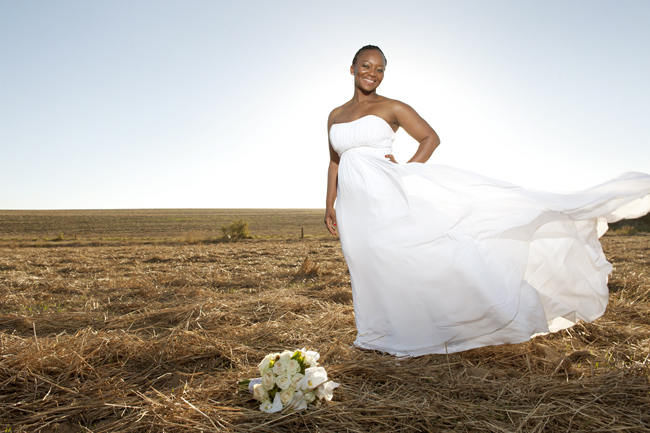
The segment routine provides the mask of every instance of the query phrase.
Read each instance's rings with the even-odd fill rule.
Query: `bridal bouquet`
[[[248,388],[253,394],[253,398],[261,402],[260,411],[268,413],[274,413],[286,408],[297,410],[305,409],[311,403],[319,399],[332,400],[333,390],[340,385],[328,379],[325,369],[318,365],[319,353],[314,351],[308,351],[304,348],[293,352],[286,350],[281,353],[272,353],[266,356],[258,365],[261,377],[239,383],[248,384]]]

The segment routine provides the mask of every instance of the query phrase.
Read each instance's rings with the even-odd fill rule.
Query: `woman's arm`
[[[423,163],[427,161],[440,143],[440,138],[430,125],[423,119],[418,114],[412,107],[402,102],[397,101],[394,107],[394,111],[400,126],[412,137],[419,142],[419,146],[416,152],[408,162],[418,162]]]
[[[331,115],[328,121],[328,143],[330,158],[327,177],[326,209],[325,213],[324,222],[329,232],[335,236],[337,235],[336,216],[334,205],[336,199],[337,191],[338,168],[339,164],[339,156],[334,150],[329,142],[329,129],[331,126]]]

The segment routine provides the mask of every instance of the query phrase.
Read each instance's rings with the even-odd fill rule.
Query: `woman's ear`
[[[354,65],[350,66],[350,74],[353,75],[354,75],[354,66],[352,66]]]

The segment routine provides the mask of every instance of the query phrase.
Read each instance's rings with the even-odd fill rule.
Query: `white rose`
[[[269,413],[275,413],[280,411],[283,407],[281,400],[280,393],[276,393],[272,404],[269,400],[268,400],[260,405],[260,409],[262,412]]]
[[[305,401],[309,403],[313,402],[316,398],[316,396],[313,391],[309,391],[304,393],[304,397]]]
[[[291,385],[290,387],[280,392],[281,401],[283,405],[285,405],[289,404],[292,400],[294,396],[295,392],[295,388]]]
[[[289,361],[293,355],[293,352],[286,350],[280,354],[280,360],[281,360],[285,363]]]
[[[292,385],[295,385],[297,388],[297,384],[301,381],[304,376],[302,373],[297,373],[292,376]]]
[[[307,402],[304,397],[304,394],[300,391],[296,391],[294,395],[294,397],[292,401],[291,406],[295,411],[306,409],[307,407]]]
[[[261,381],[261,383],[267,391],[270,391],[275,385],[275,380],[273,372],[271,370],[267,370],[262,376]]]
[[[253,398],[261,402],[262,402],[269,399],[269,396],[267,391],[262,384],[259,383],[254,385],[253,390]]]
[[[282,374],[276,377],[276,383],[280,389],[284,390],[290,387],[292,383],[291,380],[290,376],[286,374]]]
[[[272,405],[271,401],[267,399],[261,403],[259,408],[261,412],[270,413],[271,409],[272,409]]]
[[[277,353],[272,353],[270,354],[265,356],[263,360],[259,363],[258,367],[262,375],[266,369],[270,368],[270,364],[269,366],[271,360],[275,359],[276,356],[280,354]]]
[[[280,359],[276,361],[273,367],[273,373],[277,375],[279,375],[286,374],[288,365],[288,360],[287,360],[280,358]]]
[[[287,364],[287,371],[289,375],[294,375],[300,372],[300,364],[294,359],[290,359]]]
[[[315,391],[318,398],[321,399],[325,398],[328,402],[332,399],[333,395],[333,390],[339,386],[340,384],[332,381],[328,381],[323,383],[317,387]]]

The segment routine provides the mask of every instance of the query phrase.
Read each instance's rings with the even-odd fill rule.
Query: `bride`
[[[388,62],[378,46],[366,45],[356,52],[349,71],[354,77],[354,96],[347,102],[331,111],[328,120],[329,153],[325,222],[330,234],[340,236],[342,251],[350,272],[357,333],[355,346],[406,356],[463,351],[481,346],[523,342],[536,335],[570,327],[579,320],[592,321],[604,314],[608,299],[607,278],[612,269],[602,250],[599,239],[607,229],[607,224],[625,218],[635,218],[650,212],[650,174],[629,172],[583,191],[567,194],[531,190],[465,170],[426,162],[440,143],[437,133],[408,104],[376,94]],[[392,154],[392,143],[400,126],[420,144],[408,164],[397,164]]]

